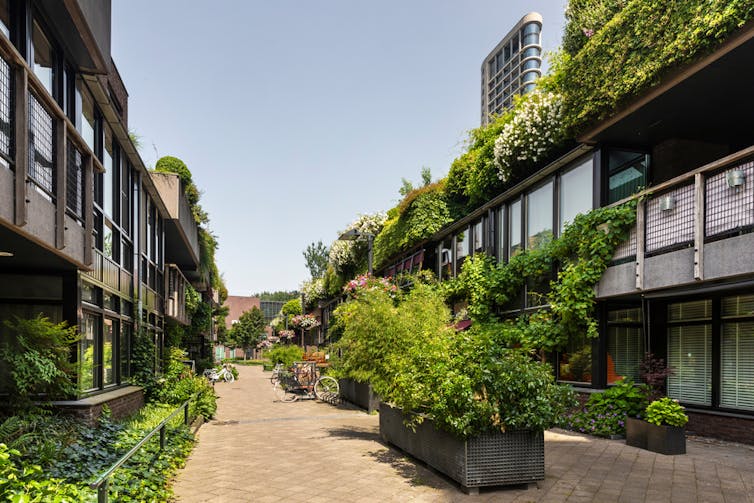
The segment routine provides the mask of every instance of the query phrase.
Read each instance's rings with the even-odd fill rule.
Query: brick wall
[[[96,404],[88,405],[90,406],[76,404],[66,405],[58,405],[56,408],[62,412],[78,418],[92,425],[101,415],[103,408],[106,404],[110,408],[113,419],[121,419],[130,415],[136,412],[144,406],[144,393],[140,389],[132,393]]]
[[[750,444],[754,444],[754,416],[750,419],[701,413],[687,412],[689,417],[689,421],[686,427],[687,433],[694,435],[710,437],[730,441]]]

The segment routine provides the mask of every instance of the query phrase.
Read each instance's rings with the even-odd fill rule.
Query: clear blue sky
[[[141,155],[148,167],[165,154],[184,159],[203,194],[201,204],[210,214],[212,231],[219,238],[218,264],[231,294],[248,295],[261,290],[295,290],[309,276],[301,251],[318,239],[329,245],[358,214],[385,211],[397,203],[402,176],[418,183],[422,166],[429,166],[435,179],[446,175],[453,159],[461,152],[467,131],[480,125],[480,62],[525,13],[535,10],[544,16],[543,46],[552,51],[560,44],[566,0],[454,0],[319,0],[198,1],[178,0],[113,0],[112,53],[129,93],[129,127],[142,137]]]

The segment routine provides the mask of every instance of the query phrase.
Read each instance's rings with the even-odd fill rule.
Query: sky
[[[202,193],[201,204],[210,216],[210,229],[218,237],[217,263],[231,295],[250,295],[260,291],[295,290],[310,277],[302,254],[308,244],[321,240],[329,246],[356,216],[387,210],[398,202],[402,177],[420,184],[422,167],[430,167],[434,180],[446,176],[451,163],[463,150],[468,131],[480,125],[480,70],[483,59],[522,16],[533,10],[543,15],[542,43],[545,51],[555,51],[561,40],[566,0],[274,0],[217,0],[213,2],[189,0],[114,0],[112,4],[112,55],[129,93],[128,128],[141,137],[141,156],[148,167],[167,154],[185,161]]]

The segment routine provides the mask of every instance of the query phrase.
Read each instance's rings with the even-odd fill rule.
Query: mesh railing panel
[[[680,246],[693,242],[694,236],[694,185],[687,185],[654,197],[647,202],[646,219],[646,252],[649,253],[668,248]],[[665,202],[667,197],[672,198],[672,209],[666,210],[661,209],[661,205]]]
[[[749,162],[711,176],[707,179],[705,189],[706,205],[705,236],[713,236],[727,233],[748,227],[754,226],[754,162]],[[734,169],[743,171],[745,178],[745,183],[741,186],[731,188],[728,184],[727,177]]]
[[[11,137],[12,133],[11,114],[12,107],[11,76],[11,69],[8,63],[4,59],[0,58],[0,153],[9,158],[12,156],[12,146]]]
[[[67,179],[66,183],[67,195],[66,203],[69,210],[73,215],[80,219],[84,219],[83,200],[83,170],[82,155],[80,151],[75,147],[71,141],[67,141],[67,171],[66,175]]]
[[[636,224],[630,229],[628,238],[619,245],[616,249],[613,258],[614,261],[622,260],[636,255],[637,245],[637,233]]]
[[[54,196],[55,186],[54,168],[55,152],[55,124],[53,118],[31,93],[29,99],[29,168],[28,176],[43,190]]]

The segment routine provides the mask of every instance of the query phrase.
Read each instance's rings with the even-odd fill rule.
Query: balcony
[[[188,276],[192,279],[199,265],[198,229],[187,200],[183,192],[178,175],[167,173],[150,173],[156,187],[168,211],[168,215],[165,221],[165,262],[175,264]]]
[[[643,193],[644,199],[637,205],[637,222],[628,239],[616,251],[613,265],[606,271],[597,287],[597,298],[604,298],[698,284],[704,282],[730,282],[750,279],[754,273],[754,208],[754,145],[663,183]]]
[[[188,325],[191,321],[188,316],[186,310],[186,291],[188,284],[187,280],[176,266],[170,265],[167,272],[166,297],[166,308],[165,315],[184,325]]]

